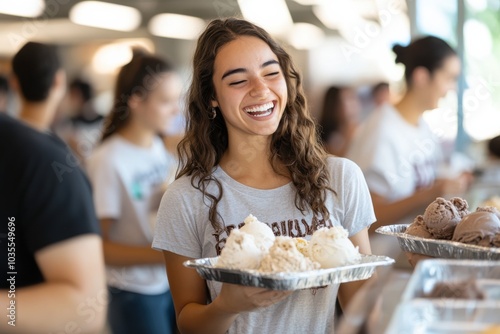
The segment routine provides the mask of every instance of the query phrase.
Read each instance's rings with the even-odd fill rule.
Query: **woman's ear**
[[[127,103],[130,109],[137,109],[139,105],[139,104],[142,99],[139,95],[140,94],[132,94],[128,99]]]
[[[430,82],[431,77],[430,73],[428,69],[422,66],[419,66],[414,69],[412,76],[413,85],[416,86],[421,86],[426,85]]]
[[[211,102],[211,107],[215,108],[218,107],[219,107],[219,105],[217,101],[218,100],[212,99]]]

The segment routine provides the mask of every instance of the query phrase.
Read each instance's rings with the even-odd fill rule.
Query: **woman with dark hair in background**
[[[231,230],[241,224],[248,213],[254,213],[262,221],[274,227],[275,234],[293,237],[302,236],[308,238],[320,226],[342,226],[347,229],[352,242],[359,247],[361,253],[371,253],[366,229],[375,220],[368,190],[358,167],[346,159],[328,157],[317,137],[315,124],[310,115],[302,88],[301,78],[287,52],[272,39],[266,31],[246,21],[232,18],[212,21],[199,38],[193,61],[193,77],[189,92],[186,136],[178,147],[181,164],[177,178],[166,191],[160,207],[153,246],[163,250],[180,330],[186,333],[328,333],[332,331],[337,293],[344,308],[364,281],[330,285],[322,289],[290,292],[235,285],[203,280],[195,270],[184,267],[183,262],[189,259],[218,256]]]
[[[405,65],[406,92],[400,101],[393,106],[388,104],[383,105],[367,119],[355,136],[347,156],[359,164],[363,171],[369,187],[378,220],[372,227],[397,223],[423,210],[434,199],[439,196],[460,194],[464,192],[468,184],[468,177],[464,175],[451,179],[437,179],[437,169],[442,159],[440,143],[422,118],[424,111],[437,108],[439,99],[445,96],[448,91],[455,88],[460,71],[460,61],[454,50],[444,41],[438,38],[429,36],[415,40],[406,47],[396,45],[393,49],[396,55],[396,62]]]
[[[110,294],[109,314],[108,319],[113,333],[120,334],[132,333],[162,334],[175,332],[175,316],[161,252],[151,249],[153,234],[153,224],[162,194],[176,166],[176,161],[165,148],[159,134],[178,111],[180,91],[180,82],[171,65],[165,61],[152,55],[135,54],[132,60],[120,70],[116,83],[114,106],[106,120],[101,144],[95,150],[88,162],[88,171],[93,184],[96,210],[101,223]]]
[[[327,151],[331,154],[338,156],[345,156],[355,132],[360,122],[360,115],[361,109],[359,100],[355,89],[347,87],[339,87],[331,86],[326,92],[321,116],[319,122],[321,133],[321,139]]]

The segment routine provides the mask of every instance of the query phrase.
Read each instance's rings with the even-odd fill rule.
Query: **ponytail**
[[[142,98],[146,98],[148,93],[152,88],[148,83],[157,75],[164,73],[174,71],[173,66],[168,62],[158,57],[146,53],[140,49],[134,49],[132,60],[121,68],[116,81],[113,105],[111,110],[105,120],[104,124],[104,128],[101,141],[105,140],[126,126],[130,118],[130,110],[128,103],[131,96],[139,94]]]

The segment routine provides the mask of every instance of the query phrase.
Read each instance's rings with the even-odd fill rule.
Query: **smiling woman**
[[[306,239],[320,226],[342,226],[348,230],[351,240],[365,255],[370,253],[367,228],[375,220],[368,190],[360,170],[352,163],[344,159],[328,157],[317,138],[315,125],[308,111],[301,85],[301,78],[288,54],[262,29],[246,21],[233,18],[211,22],[199,39],[193,62],[194,72],[189,93],[186,136],[179,146],[181,165],[176,181],[167,189],[160,206],[153,247],[163,250],[180,332],[190,333],[326,333],[332,330],[337,293],[344,306],[363,282],[329,286],[315,293],[305,290],[293,292],[276,291],[205,281],[193,270],[182,266],[185,259],[218,256],[231,229],[241,224],[249,213],[258,214],[262,221],[272,226],[295,221],[305,223]],[[292,228],[287,231],[275,229],[275,235],[297,236]]]

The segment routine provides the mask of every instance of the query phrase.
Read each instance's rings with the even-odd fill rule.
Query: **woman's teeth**
[[[258,106],[251,106],[253,107],[244,108],[244,111],[252,116],[257,117],[264,117],[270,115],[272,112],[274,107],[274,103],[273,102],[269,102]]]

